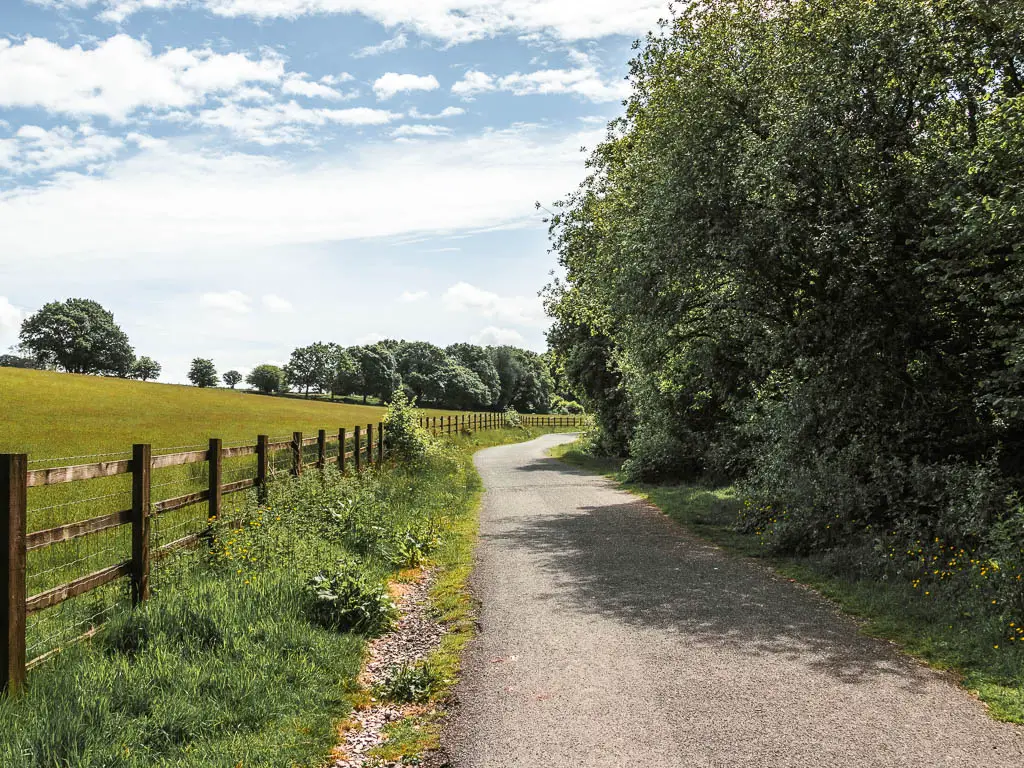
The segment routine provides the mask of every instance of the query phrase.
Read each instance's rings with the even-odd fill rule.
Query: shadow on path
[[[598,615],[636,626],[677,634],[684,643],[728,649],[759,658],[779,657],[827,674],[849,684],[884,675],[901,677],[903,687],[913,691],[926,670],[884,643],[859,635],[851,620],[841,616],[827,601],[782,579],[747,560],[724,554],[721,550],[686,533],[649,504],[639,500],[633,503],[578,507],[572,512],[502,518],[500,532],[486,534],[483,538],[527,551],[535,565],[555,576],[558,590],[535,597],[557,602],[562,610]],[[534,462],[518,470],[526,472],[557,472],[560,476],[588,474],[552,460]]]

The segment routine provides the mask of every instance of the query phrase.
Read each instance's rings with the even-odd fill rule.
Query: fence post
[[[360,426],[356,425],[354,429],[354,461],[355,469],[357,473],[361,470],[361,431]]]
[[[450,414],[447,419],[447,435],[450,437],[452,434],[452,422],[453,418]]]
[[[294,432],[292,443],[292,476],[299,477],[302,473],[303,432]]]
[[[373,452],[374,454],[374,427],[372,423],[367,425],[367,466],[369,467],[373,465],[374,459]]]
[[[258,498],[261,503],[265,503],[267,499],[268,473],[269,465],[269,435],[259,435],[257,439],[257,475],[256,479]]]
[[[346,428],[340,428],[338,433],[339,445],[338,468],[341,473],[344,474],[346,469]]]
[[[327,435],[326,430],[321,429],[318,433],[318,468],[322,473],[326,467],[327,441]]]
[[[210,438],[208,458],[209,466],[209,518],[217,519],[221,516],[223,475],[222,468],[222,439]]]
[[[27,486],[28,459],[26,454],[0,454],[0,557],[0,665],[0,692],[16,695],[22,690],[25,680],[26,650],[26,548]]]
[[[377,447],[378,454],[377,461],[378,465],[383,464],[384,452],[384,427],[383,422],[378,422],[377,434],[378,438]]]
[[[150,513],[152,452],[150,444],[134,444],[133,448],[132,469],[132,553],[131,594],[133,606],[149,598],[150,552]]]

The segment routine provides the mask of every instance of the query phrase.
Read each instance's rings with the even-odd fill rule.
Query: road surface
[[[982,705],[945,676],[899,654],[891,645],[865,637],[825,600],[748,560],[728,555],[687,533],[648,504],[616,488],[611,482],[545,457],[547,448],[573,438],[550,434],[530,442],[484,450],[475,458],[486,487],[472,589],[480,604],[480,634],[467,651],[456,711],[443,741],[455,768],[747,767],[786,768],[852,767],[1021,766],[1024,758],[1024,728],[991,721]]]

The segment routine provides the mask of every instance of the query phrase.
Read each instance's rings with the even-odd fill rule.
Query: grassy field
[[[623,488],[652,502],[672,519],[729,552],[762,560],[784,576],[809,586],[837,603],[845,612],[857,618],[864,633],[893,641],[909,653],[938,668],[956,672],[962,685],[988,704],[991,714],[997,719],[1024,724],[1024,642],[1008,641],[1006,628],[970,605],[959,604],[949,596],[923,594],[908,581],[882,580],[861,577],[824,556],[780,558],[768,556],[756,535],[738,532],[734,527],[742,504],[733,488],[707,488],[694,485],[659,485],[623,483]],[[618,470],[621,460],[592,457],[571,444],[556,447],[551,453],[573,465],[623,481]]]
[[[528,431],[505,429],[435,440],[436,447],[421,464],[343,477],[335,471],[272,484],[269,503],[259,506],[250,498],[241,512],[246,524],[221,531],[208,547],[176,559],[163,575],[157,594],[140,609],[115,616],[93,642],[75,646],[31,674],[24,698],[0,701],[0,765],[11,768],[179,766],[183,768],[241,768],[324,765],[337,738],[336,725],[364,695],[355,684],[366,636],[328,628],[311,619],[309,577],[342,561],[355,562],[364,578],[379,584],[410,564],[409,542],[423,544],[422,554],[444,571],[433,593],[438,613],[453,630],[432,662],[450,681],[458,667],[458,652],[474,628],[464,585],[470,566],[480,482],[470,458],[477,448],[529,438]],[[389,753],[412,755],[436,738],[436,724],[410,722],[395,730]]]
[[[222,438],[226,443],[254,442],[259,433],[281,438],[298,431],[314,434],[319,429],[334,429],[380,421],[384,408],[286,397],[269,397],[239,390],[213,389],[0,367],[0,453],[29,453],[31,461],[105,453],[122,454],[131,450],[132,443],[150,443],[155,449],[203,445],[212,437]],[[429,415],[455,413],[446,411],[423,411]]]

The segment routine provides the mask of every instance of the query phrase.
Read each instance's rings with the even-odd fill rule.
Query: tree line
[[[781,551],[808,551],[895,539],[945,543],[1023,562],[1024,428],[1024,5],[1015,0],[795,0],[704,0],[679,6],[660,31],[637,45],[626,112],[590,156],[588,180],[560,204],[551,222],[552,240],[567,277],[548,286],[545,301],[556,321],[549,340],[574,388],[600,423],[597,449],[628,457],[625,470],[636,479],[703,478],[738,482],[749,504],[740,523]]]
[[[198,387],[216,387],[221,381],[232,389],[244,380],[256,391],[269,394],[297,391],[306,394],[354,395],[388,401],[396,391],[402,391],[422,405],[461,410],[514,408],[522,412],[581,412],[559,367],[553,365],[553,357],[510,346],[484,347],[460,342],[443,349],[427,342],[386,340],[372,344],[346,347],[322,341],[295,349],[284,367],[268,363],[258,365],[245,377],[235,369],[220,375],[212,359],[194,358],[186,375]],[[77,373],[154,380],[160,377],[161,365],[148,356],[137,357],[127,335],[114,320],[113,314],[96,302],[82,298],[46,304],[21,324],[19,354],[0,357],[0,365],[54,369]]]
[[[292,388],[305,394],[358,395],[366,402],[371,396],[385,402],[400,390],[420,405],[461,410],[502,410],[509,407],[527,413],[570,412],[580,409],[565,388],[558,389],[559,373],[552,370],[549,356],[510,346],[483,347],[467,343],[452,344],[445,349],[424,341],[384,340],[373,344],[346,347],[333,343],[319,342],[295,349],[284,367],[265,364],[255,367],[246,380],[254,388],[266,394]]]

